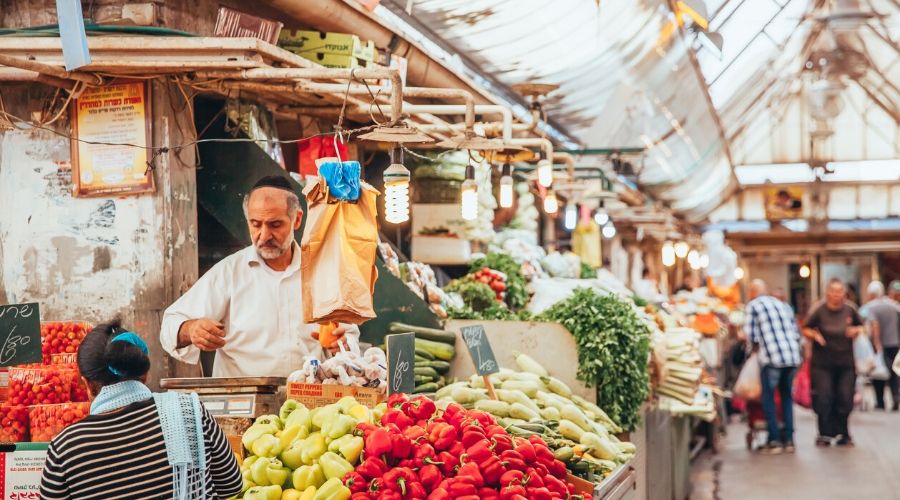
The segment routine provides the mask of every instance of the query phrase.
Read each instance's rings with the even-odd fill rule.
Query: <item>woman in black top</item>
[[[816,441],[816,445],[825,446],[834,443],[841,446],[854,446],[848,430],[848,419],[852,410],[856,376],[853,354],[853,339],[862,332],[862,322],[855,308],[845,301],[846,289],[841,280],[832,280],[826,290],[826,300],[811,311],[806,320],[803,332],[806,337],[814,341],[810,369],[813,403],[813,408],[817,415],[819,434]]]
[[[241,475],[234,456],[222,431],[194,395],[152,394],[144,384],[150,365],[146,344],[135,333],[123,331],[117,323],[98,326],[85,337],[77,356],[78,365],[93,398],[90,415],[62,431],[50,444],[39,491],[42,499],[225,499],[240,493],[242,485]]]

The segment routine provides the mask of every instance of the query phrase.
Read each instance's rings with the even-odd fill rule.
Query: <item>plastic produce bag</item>
[[[30,408],[29,415],[31,439],[34,442],[49,442],[60,432],[68,426],[79,421],[88,415],[90,411],[90,403],[86,402],[79,403],[68,403],[49,405],[37,405]]]
[[[319,175],[325,180],[328,187],[328,195],[335,199],[345,201],[355,201],[359,199],[360,193],[360,180],[361,168],[359,162],[355,161],[341,161],[335,158],[327,158],[318,162],[319,166]]]
[[[328,194],[323,180],[307,186],[304,190],[308,205],[308,213],[301,245],[302,302],[305,324],[331,322],[359,324],[375,317],[373,302],[374,283],[377,278],[375,263],[378,239],[376,207],[377,190],[365,183],[361,183],[361,192],[357,202],[338,201]]]
[[[50,366],[22,367],[11,367],[8,372],[9,382],[8,402],[14,406],[21,405],[28,406],[38,404],[53,404],[70,402],[72,385],[76,374],[71,368],[60,366],[52,365]]]
[[[810,369],[809,361],[805,360],[799,369],[793,385],[792,392],[793,399],[795,403],[804,408],[811,409],[812,403]]]
[[[874,359],[874,367],[869,374],[869,378],[875,380],[888,380],[890,377],[890,373],[885,363],[884,358],[883,352],[876,352]]]
[[[760,399],[762,391],[760,373],[760,368],[757,355],[754,352],[746,361],[739,374],[733,390],[734,394],[748,401],[756,401]]]
[[[875,351],[871,342],[867,336],[863,335],[858,335],[853,342],[853,350],[856,369],[857,374],[867,376],[876,368]]]
[[[5,404],[0,405],[0,442],[7,443],[13,443],[27,441],[27,436],[29,413],[28,407],[23,406],[16,406]]]

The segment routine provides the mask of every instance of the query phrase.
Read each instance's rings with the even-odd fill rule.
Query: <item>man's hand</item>
[[[816,331],[813,336],[812,339],[818,344],[823,347],[826,345],[826,341],[821,333]]]
[[[224,338],[225,334],[224,325],[218,321],[204,318],[186,321],[181,325],[178,335],[178,349],[191,344],[204,351],[214,351],[225,346],[226,342]]]
[[[851,326],[846,328],[845,335],[849,338],[853,338],[857,337],[861,332],[862,334],[862,327],[857,327]]]
[[[343,327],[339,326],[334,329],[332,333],[336,338],[329,346],[322,346],[332,354],[335,354],[340,351],[340,344],[343,344],[345,348],[349,350],[349,345],[345,337],[346,329]],[[311,337],[317,341],[319,338],[319,331],[311,333]]]

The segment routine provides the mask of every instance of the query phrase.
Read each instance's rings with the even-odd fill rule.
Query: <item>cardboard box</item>
[[[283,24],[279,22],[255,16],[225,7],[220,7],[214,31],[215,36],[222,37],[246,37],[257,38],[275,45],[281,31]]]
[[[367,62],[375,62],[378,55],[373,41],[363,41],[357,36],[352,34],[282,29],[278,38],[278,45],[287,50],[302,56],[309,58],[305,53],[313,53],[340,56],[351,56]]]
[[[373,64],[366,61],[350,55],[338,55],[319,52],[300,52],[296,54],[327,68],[341,68],[345,69],[356,68],[363,68]]]
[[[575,487],[575,493],[582,495],[586,498],[593,498],[593,494],[596,487],[594,483],[568,473],[566,481],[573,484]]]
[[[320,407],[333,403],[346,396],[353,396],[359,403],[371,408],[386,399],[381,389],[333,385],[298,383],[294,382],[287,385],[287,398],[296,400],[311,408]]]

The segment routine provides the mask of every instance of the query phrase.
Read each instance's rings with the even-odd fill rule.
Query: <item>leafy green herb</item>
[[[474,311],[481,311],[497,305],[496,293],[487,284],[477,281],[470,276],[466,276],[452,281],[445,287],[445,292],[454,292],[459,293],[465,304]]]
[[[508,303],[512,309],[519,309],[523,307],[528,303],[529,297],[526,289],[527,281],[521,269],[521,265],[510,256],[506,254],[493,252],[487,254],[485,257],[477,259],[470,263],[470,272],[474,272],[485,267],[504,273],[507,277],[506,284],[506,295]]]
[[[576,289],[570,298],[553,306],[541,315],[540,319],[558,322],[565,326],[575,337],[578,350],[579,366],[577,374],[578,379],[598,389],[598,404],[626,431],[633,431],[639,421],[638,414],[640,406],[647,398],[649,391],[649,377],[647,367],[650,342],[650,330],[635,313],[630,304],[621,301],[613,295],[602,296],[590,289]]]
[[[583,262],[582,261],[580,269],[580,279],[595,279],[597,276],[597,272],[589,265]]]

